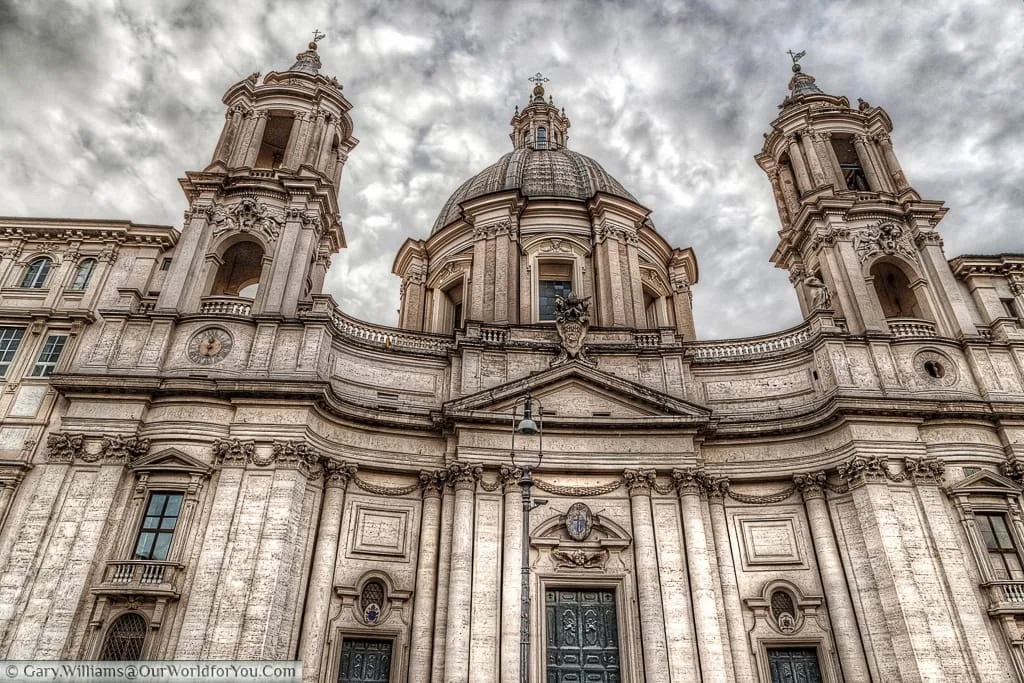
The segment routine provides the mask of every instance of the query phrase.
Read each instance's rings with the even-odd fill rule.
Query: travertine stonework
[[[322,74],[314,41],[288,71],[253,75],[227,90],[225,127],[208,166],[181,179],[188,205],[181,228],[67,219],[0,218],[0,361],[5,362],[0,404],[0,656],[8,658],[99,658],[126,613],[142,616],[139,657],[302,659],[306,681],[352,680],[509,682],[519,680],[521,473],[510,460],[512,411],[529,391],[544,435],[534,494],[548,501],[530,515],[532,680],[547,680],[571,640],[597,648],[586,681],[779,681],[796,666],[824,681],[1010,681],[1024,678],[1024,585],[1020,497],[1024,475],[1024,255],[945,257],[937,226],[946,209],[917,195],[896,160],[885,110],[824,93],[796,64],[789,92],[756,160],[770,180],[783,227],[771,262],[788,271],[807,319],[795,328],[749,340],[696,341],[690,295],[699,278],[695,254],[667,244],[636,199],[593,160],[567,149],[569,120],[537,81],[528,103],[512,118],[512,152],[455,191],[426,239],[408,239],[394,262],[403,287],[399,329],[367,324],[340,311],[321,290],[329,256],[346,245],[337,205],[342,168],[357,142],[340,84]],[[181,503],[166,556],[140,556],[136,549],[153,494],[172,494]],[[384,674],[350,676],[352,648],[369,646]],[[558,605],[592,599],[577,619]],[[551,307],[571,289],[578,299]]]

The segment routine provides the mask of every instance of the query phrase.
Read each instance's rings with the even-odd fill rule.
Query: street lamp
[[[520,657],[520,683],[529,683],[530,629],[530,587],[529,583],[530,571],[529,557],[530,551],[529,531],[531,510],[546,503],[546,500],[531,501],[531,490],[533,485],[532,470],[539,466],[543,457],[543,409],[541,403],[528,392],[514,403],[512,411],[512,464],[520,469],[521,475],[519,482],[522,496],[522,537],[521,592]],[[523,409],[522,419],[518,421],[518,409],[521,402]],[[516,435],[520,437],[520,450],[516,449]],[[535,420],[533,409],[534,402],[537,406],[537,416]]]

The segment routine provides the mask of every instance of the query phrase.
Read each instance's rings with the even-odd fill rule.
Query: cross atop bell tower
[[[199,311],[211,297],[230,297],[250,300],[251,314],[295,315],[300,302],[321,291],[330,256],[345,246],[338,196],[344,164],[358,141],[352,136],[351,106],[337,78],[322,75],[318,43],[326,36],[318,30],[290,68],[282,72],[254,73],[231,86],[223,97],[227,118],[209,164],[202,172],[190,172],[180,181],[189,203],[182,236],[157,307],[185,313]]]

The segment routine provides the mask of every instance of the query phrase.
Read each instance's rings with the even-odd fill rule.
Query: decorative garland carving
[[[145,455],[149,451],[150,445],[149,439],[132,436],[115,435],[110,437],[104,436],[101,445],[101,456],[107,460],[115,460],[127,463]]]
[[[759,505],[765,505],[778,503],[785,500],[794,494],[797,490],[796,485],[790,485],[788,488],[772,493],[761,495],[753,495],[741,494],[729,488],[726,492],[729,498],[741,503]]]
[[[534,484],[538,489],[550,494],[555,495],[569,497],[590,497],[602,495],[612,492],[618,489],[623,485],[624,481],[620,479],[610,483],[601,485],[579,487],[569,486],[562,486],[549,483],[539,479],[535,479]]]
[[[129,464],[149,451],[151,440],[131,435],[102,435],[99,449],[94,452],[87,451],[86,434],[54,433],[47,437],[47,444],[46,458],[48,462],[61,463],[71,463],[77,460],[86,463],[104,462]]]
[[[421,481],[419,480],[410,485],[402,487],[390,487],[371,483],[363,479],[353,472],[351,476],[351,481],[357,485],[360,489],[377,495],[395,497],[404,496],[415,491],[421,487]]]

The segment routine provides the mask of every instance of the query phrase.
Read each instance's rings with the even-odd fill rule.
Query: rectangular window
[[[180,511],[183,495],[175,493],[158,493],[154,492],[150,496],[135,547],[134,559],[163,561],[167,559],[171,542]]]
[[[163,258],[161,265],[161,270],[166,271],[170,269],[172,262],[172,258]]]
[[[870,189],[858,154],[855,147],[853,137],[848,135],[833,135],[831,139],[832,145],[841,169],[846,185],[846,189],[860,191],[866,191]]]
[[[1018,311],[1015,298],[1010,297],[1008,298],[1001,298],[1004,309],[1008,317],[1015,318],[1020,318]]]
[[[263,138],[255,164],[255,168],[279,168],[283,162],[285,152],[287,148],[294,121],[293,115],[279,115],[273,114],[268,117],[265,127]]]
[[[1005,515],[1000,513],[982,513],[975,516],[977,526],[985,542],[990,565],[995,579],[999,581],[1024,581],[1024,573],[1020,557],[1016,547]]]
[[[63,334],[52,334],[47,336],[39,356],[31,372],[31,377],[47,377],[51,375],[59,359],[67,341],[67,335]]]
[[[542,321],[552,321],[556,319],[556,301],[559,296],[565,298],[572,292],[572,262],[554,261],[539,263],[538,278],[538,319]]]
[[[23,337],[24,329],[16,327],[0,327],[0,376],[4,376],[15,356]]]

